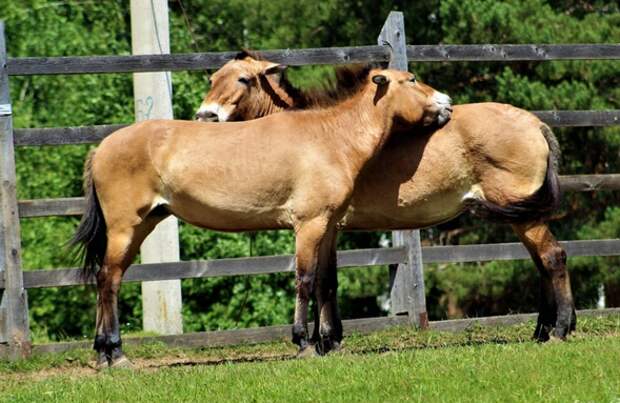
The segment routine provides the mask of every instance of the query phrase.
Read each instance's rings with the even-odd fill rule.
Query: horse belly
[[[200,227],[223,231],[247,231],[263,229],[285,229],[291,227],[286,206],[268,203],[261,204],[256,201],[239,200],[237,193],[234,197],[215,193],[201,197],[196,197],[191,194],[173,194],[168,203],[168,208],[176,216],[187,222]]]
[[[463,186],[444,191],[426,194],[411,196],[402,195],[398,200],[391,202],[386,199],[377,199],[371,204],[366,205],[352,204],[349,209],[343,221],[343,226],[347,229],[357,230],[394,229],[416,229],[435,225],[449,220],[460,214],[464,209],[464,198],[470,187]]]

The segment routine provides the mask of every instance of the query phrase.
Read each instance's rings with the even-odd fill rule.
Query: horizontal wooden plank
[[[123,281],[147,281],[226,276],[266,274],[294,271],[294,257],[289,255],[272,256],[241,258],[235,258],[201,261],[189,261],[149,264],[140,264],[132,265],[125,274]],[[392,264],[402,262],[405,258],[404,248],[376,248],[374,249],[363,249],[338,252],[338,267],[347,267]],[[83,284],[78,269],[56,269],[52,270],[46,270],[24,271],[24,288],[32,288],[79,285]],[[0,278],[0,289],[4,288],[4,281]]]
[[[257,328],[189,333],[180,335],[170,336],[127,337],[122,341],[126,345],[139,345],[157,343],[163,343],[171,347],[194,348],[225,346],[244,344],[252,344],[285,340],[290,340],[291,325],[282,325]],[[537,313],[474,318],[430,322],[430,328],[437,331],[458,332],[469,329],[474,326],[497,327],[519,324],[535,320]],[[354,334],[366,334],[397,326],[409,326],[408,316],[394,316],[347,320],[343,320],[343,330],[346,337]],[[92,341],[77,341],[34,345],[32,349],[34,354],[59,353],[77,349],[92,349]],[[585,310],[577,311],[577,317],[599,317],[620,315],[620,308],[609,308],[607,309]],[[0,347],[0,357],[3,357],[3,351]],[[313,328],[313,323],[309,323],[310,327]]]
[[[446,263],[469,262],[478,262],[498,260],[510,260],[529,259],[530,257],[524,246],[520,243],[498,243],[494,244],[444,246],[422,247],[423,263]],[[560,242],[569,257],[590,256],[616,256],[620,255],[620,239],[606,239],[604,240],[590,240],[564,241]]]
[[[407,45],[407,57],[409,61],[423,62],[448,61],[531,61],[597,59],[620,59],[620,44],[614,44],[501,44],[477,44],[473,45]]]
[[[98,56],[9,58],[7,65],[9,75],[45,75],[68,74],[111,73],[140,72],[204,70],[218,68],[236,56],[237,52],[211,52],[205,53],[158,55]],[[255,52],[268,60],[293,66],[306,65],[358,63],[388,61],[390,56],[389,48],[382,46],[372,46],[289,49],[259,51]]]
[[[237,52],[211,52],[203,53],[160,55],[92,56],[10,58],[7,64],[9,75],[78,74],[192,70],[202,70],[220,67],[234,56]],[[409,61],[508,61],[531,60],[608,59],[620,59],[620,44],[573,44],[551,45],[528,44],[516,45],[487,45],[407,45],[407,56]],[[359,63],[373,61],[388,61],[390,52],[385,46],[360,46],[356,47],[289,49],[258,51],[257,53],[270,60],[291,65]]]
[[[19,216],[23,218],[32,217],[59,216],[79,216],[83,214],[85,207],[85,201],[83,197],[76,197],[72,198],[43,199],[25,200],[20,200],[18,203]]]
[[[127,126],[127,124],[113,124],[111,125],[101,125],[72,127],[40,128],[14,129],[14,142],[15,146],[30,146],[53,145],[86,144],[98,143],[111,133],[123,127]]]
[[[294,256],[274,256],[194,261],[131,265],[124,277],[124,281],[147,281],[226,276],[266,274],[294,271]],[[422,247],[423,263],[441,263],[478,262],[496,260],[506,260],[529,259],[529,255],[521,243],[500,243],[494,244]],[[338,252],[338,268],[393,264],[406,261],[404,248],[376,248]],[[24,271],[24,288],[39,288],[78,285],[82,284],[78,269],[55,269],[45,270]],[[586,256],[620,256],[620,239],[567,241],[561,242],[569,257]],[[4,281],[0,278],[0,289],[4,288]]]
[[[46,128],[23,128],[14,130],[14,142],[16,146],[47,146],[77,144],[90,144],[99,142],[108,135],[128,124],[112,124],[110,125],[103,125],[72,127]],[[603,110],[597,111],[592,110],[588,111],[534,111],[534,113],[550,126],[559,127],[611,126],[620,124],[620,110]]]
[[[83,197],[74,197],[72,198],[42,199],[28,200],[20,200],[18,204],[19,208],[19,214],[21,218],[53,216],[78,216],[83,214],[85,203]],[[613,191],[620,190],[620,174],[602,174],[600,175],[568,175],[560,176],[562,190],[567,192],[606,191]]]
[[[620,190],[620,174],[592,174],[588,175],[564,175],[560,177],[561,189],[566,192],[584,192],[605,190],[606,191],[615,191]]]
[[[596,127],[620,125],[620,110],[559,110],[557,111],[532,111],[543,121],[553,127]]]

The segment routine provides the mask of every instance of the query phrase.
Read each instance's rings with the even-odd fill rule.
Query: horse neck
[[[247,118],[252,119],[266,116],[292,108],[296,108],[299,103],[296,92],[290,84],[281,85],[270,78],[263,78],[261,81],[261,87],[262,99],[259,101],[253,116]]]
[[[366,90],[333,107],[317,111],[317,114],[325,113],[322,124],[330,134],[336,132],[340,135],[330,137],[338,143],[337,148],[338,152],[344,155],[353,163],[354,169],[361,170],[365,164],[381,150],[391,132],[393,124],[392,111],[387,109],[386,102],[375,105],[373,101],[374,92]]]

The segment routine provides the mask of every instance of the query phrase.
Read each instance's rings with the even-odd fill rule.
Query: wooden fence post
[[[181,334],[183,330],[182,323],[182,300],[180,280],[142,282],[143,322],[143,330],[165,335]],[[131,12],[132,44],[133,54],[170,54],[169,38],[168,5],[167,0],[131,0],[130,7]],[[136,121],[156,118],[173,119],[171,72],[155,72],[151,73],[134,73],[134,92]],[[142,244],[141,251],[141,263],[176,262],[180,260],[178,227],[177,218],[172,216],[161,222]]]
[[[396,265],[390,265],[390,285],[391,315],[407,314],[415,325],[421,328],[428,328],[428,317],[426,309],[425,292],[420,237],[419,229],[411,231],[396,231],[392,232],[393,247],[402,246],[406,248],[407,262]],[[402,13],[392,11],[388,16],[378,38],[378,44],[391,47],[391,55],[388,67],[399,70],[408,70],[408,64],[406,50],[406,40],[404,22],[404,17]]]
[[[9,92],[9,85],[7,69],[7,59],[4,32],[4,23],[0,20],[0,249],[0,273],[4,278],[5,285],[0,306],[0,343],[8,343],[8,357],[15,359],[29,355],[31,347],[29,336],[29,329],[27,299],[27,294],[24,288],[21,260],[21,249],[20,226],[16,193],[16,179],[11,106]]]

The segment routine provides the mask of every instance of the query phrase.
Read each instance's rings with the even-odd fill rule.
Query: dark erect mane
[[[259,61],[263,60],[259,53],[246,49],[243,49],[237,53],[234,58],[234,60],[242,60],[248,57],[253,59]]]
[[[337,104],[353,96],[357,93],[366,85],[368,76],[373,66],[369,65],[350,65],[336,68],[335,73],[335,78],[330,79],[319,87],[306,90],[300,90],[292,86],[288,80],[283,79],[280,84],[283,90],[287,92],[295,101],[295,109],[305,109],[327,107]]]
[[[327,82],[313,88],[306,90],[299,89],[290,83],[284,72],[278,82],[279,89],[285,92],[293,101],[292,109],[306,109],[327,107],[332,106],[352,97],[364,87],[367,82],[368,76],[371,70],[377,66],[370,64],[357,64],[353,65],[343,66],[335,69],[335,77],[327,79]],[[251,58],[258,61],[266,61],[259,53],[247,49],[243,49],[235,55],[235,60],[242,60],[246,58]]]

